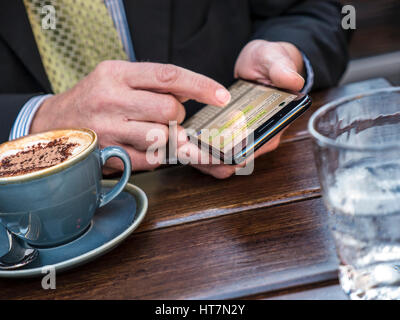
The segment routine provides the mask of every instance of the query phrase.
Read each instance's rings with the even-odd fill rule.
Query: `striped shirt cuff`
[[[303,52],[302,54],[304,63],[306,71],[306,82],[302,90],[301,89],[301,93],[308,93],[311,89],[314,83],[314,74],[313,69],[309,60],[305,54]]]
[[[23,107],[19,113],[15,121],[10,133],[9,140],[13,140],[29,134],[32,121],[36,112],[39,108],[45,99],[53,95],[48,94],[34,97],[29,100]]]

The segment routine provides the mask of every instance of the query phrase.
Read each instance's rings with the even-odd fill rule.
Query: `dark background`
[[[374,77],[384,77],[396,85],[400,85],[400,0],[356,0],[346,1],[342,0],[342,5],[351,4],[356,8],[357,22],[356,28],[350,46],[350,51],[351,61],[347,71],[342,80],[342,84],[350,82],[363,80]]]

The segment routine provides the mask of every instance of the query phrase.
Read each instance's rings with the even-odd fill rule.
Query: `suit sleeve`
[[[15,121],[24,105],[33,97],[39,95],[40,93],[30,93],[25,94],[0,94],[0,143],[8,141],[10,133]]]
[[[254,17],[254,31],[253,39],[262,39],[270,41],[280,41],[289,42],[293,44],[308,57],[314,72],[314,84],[313,89],[325,88],[336,85],[346,68],[348,60],[348,54],[347,45],[350,34],[341,28],[341,6],[339,1],[321,0],[294,1],[292,5],[287,8],[277,8],[278,15],[270,16],[270,12],[266,8],[262,8],[261,1],[254,0],[252,3],[252,9]],[[284,3],[285,1],[275,3]]]

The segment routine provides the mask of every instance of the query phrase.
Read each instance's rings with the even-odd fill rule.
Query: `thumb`
[[[303,77],[298,73],[288,64],[282,61],[278,61],[272,63],[269,70],[269,77],[272,83],[277,87],[291,90],[296,91],[300,91],[304,87],[305,81]]]

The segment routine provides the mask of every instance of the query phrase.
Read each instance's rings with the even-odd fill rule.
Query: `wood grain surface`
[[[218,180],[203,174],[190,167],[177,167],[140,175],[133,177],[133,182],[144,190],[149,198],[149,213],[145,221],[139,229],[141,231],[160,228],[204,219],[208,219],[218,216],[261,207],[268,207],[297,200],[319,196],[319,184],[316,173],[312,151],[312,146],[309,140],[284,144],[275,151],[265,155],[256,160],[254,174],[246,176],[234,176],[228,180]]]
[[[325,209],[320,199],[313,199],[270,208],[265,208],[237,213],[204,221],[135,234],[115,250],[94,262],[58,277],[56,290],[42,291],[39,279],[25,280],[1,280],[0,298],[11,297],[15,298],[110,299],[153,299],[228,298],[233,298],[307,282],[316,282],[334,277],[337,263],[332,241],[326,223]]]

